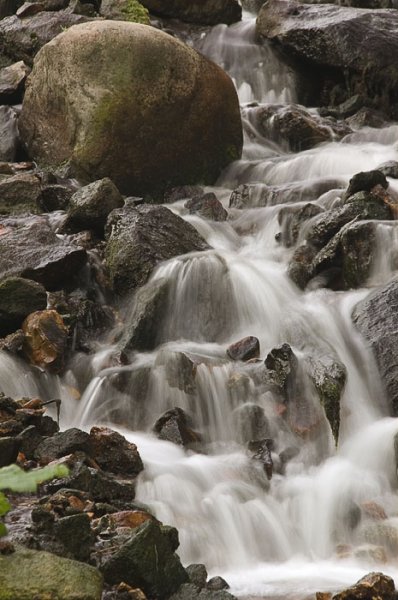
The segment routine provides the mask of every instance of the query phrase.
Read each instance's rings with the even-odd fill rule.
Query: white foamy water
[[[161,279],[169,282],[168,295],[157,332],[157,348],[151,353],[134,354],[132,365],[121,369],[108,368],[112,347],[105,348],[90,360],[77,360],[75,368],[63,381],[31,370],[0,352],[0,388],[9,395],[41,395],[63,397],[65,422],[86,427],[99,423],[123,423],[122,433],[138,445],[145,467],[137,486],[137,500],[149,506],[159,519],[178,528],[181,542],[179,553],[184,564],[203,561],[211,574],[225,575],[237,597],[302,599],[318,590],[332,591],[346,587],[371,570],[381,570],[398,578],[398,515],[397,478],[393,446],[398,420],[390,417],[375,363],[351,321],[352,308],[367,295],[369,287],[383,284],[398,273],[396,228],[393,223],[379,223],[376,228],[377,251],[367,289],[342,293],[323,289],[300,291],[287,276],[286,269],[293,250],[274,240],[279,231],[278,214],[282,203],[314,201],[324,208],[334,205],[354,172],[370,170],[389,160],[398,160],[396,125],[377,130],[368,128],[300,153],[287,152],[259,132],[248,105],[242,109],[246,138],[243,158],[226,169],[214,191],[227,209],[231,190],[242,184],[257,185],[252,206],[257,208],[230,209],[228,222],[216,223],[186,214],[181,201],[170,208],[194,225],[213,249],[175,258],[158,266],[148,286]],[[217,26],[201,42],[200,50],[228,70],[235,82],[242,103],[285,103],[297,101],[293,76],[268,48],[255,43],[253,20],[229,27]],[[259,337],[262,361],[272,348],[288,342],[297,357],[299,374],[294,392],[296,404],[286,418],[281,402],[261,380],[258,364],[247,369],[226,359],[227,345],[247,335]],[[331,429],[307,371],[309,361],[333,361],[346,367],[347,379],[341,399],[339,444],[336,449]],[[204,453],[195,453],[157,439],[149,431],[163,411],[179,406],[190,414],[194,428],[203,437]],[[246,446],[244,418],[254,407],[261,416],[264,436],[273,439],[274,474],[270,482],[260,464],[252,460]],[[83,380],[81,401],[74,400],[71,389]],[[383,514],[383,521],[373,521],[368,508]],[[320,194],[313,194],[314,186],[319,186]],[[375,523],[384,524],[376,532]]]

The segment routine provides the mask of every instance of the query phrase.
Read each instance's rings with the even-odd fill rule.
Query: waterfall
[[[131,366],[110,368],[108,358],[116,348],[107,347],[62,380],[34,372],[0,353],[0,388],[9,395],[61,395],[65,407],[63,423],[88,428],[93,424],[109,423],[137,445],[146,466],[137,485],[137,500],[148,506],[161,521],[178,527],[181,545],[179,551],[183,563],[204,562],[211,574],[223,574],[231,584],[232,592],[243,598],[303,598],[317,590],[336,589],[349,585],[370,570],[381,570],[398,578],[397,548],[398,544],[397,480],[394,466],[393,439],[398,430],[398,419],[390,419],[375,362],[351,321],[351,310],[375,286],[384,283],[397,274],[397,229],[393,222],[380,222],[376,229],[377,251],[367,289],[339,293],[324,289],[299,290],[287,276],[287,264],[293,252],[276,241],[281,200],[296,205],[306,202],[313,189],[321,191],[309,200],[322,208],[337,202],[353,173],[372,169],[389,160],[398,160],[397,125],[378,130],[366,128],[301,152],[289,151],[259,131],[256,109],[269,103],[285,105],[297,101],[294,76],[266,44],[257,44],[253,18],[234,26],[215,26],[198,44],[198,49],[229,72],[241,99],[245,138],[243,157],[226,169],[213,189],[227,209],[232,190],[243,184],[254,187],[251,208],[229,208],[229,220],[219,224],[185,212],[181,200],[169,207],[197,228],[213,249],[174,258],[158,266],[147,285],[161,279],[169,283],[168,298],[159,327],[156,350],[135,354]],[[227,346],[247,335],[258,337],[262,362],[272,349],[288,342],[297,357],[300,376],[300,404],[290,424],[281,418],[279,401],[257,382],[255,363],[251,372],[226,359]],[[342,397],[340,436],[337,450],[328,421],[305,369],[311,356],[332,358],[346,367],[347,379]],[[196,430],[200,433],[205,450],[197,453],[157,439],[151,428],[162,412],[178,406],[190,414]],[[269,481],[261,465],[252,460],[242,430],[242,413],[254,406],[264,417],[264,427],[273,442],[274,475]],[[358,522],[358,510],[373,503],[385,512],[384,528],[373,534],[368,522]],[[74,398],[70,388],[78,387],[83,369],[87,380],[80,402]],[[284,465],[282,454],[293,449],[291,460]],[[381,564],[373,561],[379,551]]]

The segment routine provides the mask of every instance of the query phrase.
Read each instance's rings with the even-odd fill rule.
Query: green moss
[[[150,23],[149,14],[147,9],[143,6],[136,0],[125,0],[124,6],[121,11],[127,21],[149,25]]]

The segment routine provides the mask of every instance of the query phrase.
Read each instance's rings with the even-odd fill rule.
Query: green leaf
[[[11,508],[10,504],[8,500],[4,494],[0,492],[0,516],[2,516],[6,514],[10,509]]]
[[[0,537],[2,537],[8,534],[5,524],[4,526],[4,523],[0,522]]]
[[[9,489],[16,492],[32,492],[36,491],[37,485],[47,480],[55,478],[61,478],[67,476],[69,472],[68,468],[64,465],[60,465],[48,466],[30,471],[26,472],[16,465],[11,465],[0,469],[0,489]]]

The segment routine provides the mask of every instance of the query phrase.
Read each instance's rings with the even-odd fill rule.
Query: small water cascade
[[[377,251],[367,289],[339,293],[326,289],[298,290],[285,271],[293,250],[278,243],[278,215],[283,203],[296,204],[311,201],[321,207],[330,207],[339,200],[352,175],[398,158],[397,126],[361,129],[344,137],[301,152],[292,152],[260,133],[256,109],[269,103],[285,105],[296,101],[294,76],[266,44],[257,44],[253,18],[236,25],[215,27],[198,44],[198,49],[229,72],[241,99],[245,138],[243,158],[228,167],[213,190],[230,213],[227,222],[215,223],[186,213],[181,200],[169,207],[196,227],[213,249],[175,258],[158,266],[147,286],[162,280],[168,282],[168,293],[153,352],[135,353],[130,366],[110,367],[115,345],[104,347],[94,357],[75,360],[75,368],[62,380],[28,368],[0,353],[0,389],[8,394],[63,398],[63,424],[89,428],[92,424],[110,423],[137,445],[146,467],[138,482],[137,500],[148,506],[161,521],[179,528],[182,563],[204,562],[210,573],[225,575],[236,595],[247,598],[303,598],[317,590],[334,590],[353,583],[370,570],[382,570],[398,578],[398,537],[397,482],[392,439],[398,431],[398,420],[390,418],[376,366],[351,320],[352,309],[372,288],[395,277],[398,267],[398,230],[393,222],[380,222],[376,228]],[[273,348],[289,343],[298,361],[298,410],[284,419],[280,402],[258,378],[255,363],[250,371],[226,358],[227,346],[247,335],[259,337],[262,361]],[[347,377],[342,398],[338,449],[309,373],[312,357],[345,366]],[[199,454],[157,439],[151,430],[158,416],[176,406],[189,414],[204,444]],[[245,422],[252,409],[258,411],[263,437],[272,438],[273,478],[269,480],[262,466],[251,459]],[[241,185],[250,196],[250,208],[228,207],[231,192]],[[386,515],[381,528],[359,515],[377,505]],[[83,392],[79,401],[72,392],[75,386]]]

